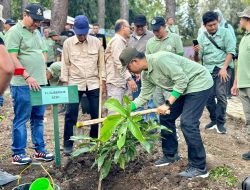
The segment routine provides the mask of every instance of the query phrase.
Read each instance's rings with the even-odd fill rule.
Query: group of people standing
[[[134,30],[131,35],[130,25],[127,20],[120,19],[115,22],[115,35],[107,44],[104,36],[97,33],[93,35],[89,34],[89,22],[87,17],[83,15],[76,16],[73,28],[75,34],[65,40],[62,47],[62,61],[58,68],[60,75],[60,82],[64,85],[78,85],[79,101],[85,94],[90,105],[89,111],[92,119],[98,118],[100,88],[106,93],[108,98],[117,98],[122,104],[124,95],[130,90],[133,95],[133,101],[131,105],[131,110],[142,109],[147,102],[148,107],[157,107],[158,119],[160,124],[169,128],[172,132],[161,130],[163,157],[155,162],[155,166],[166,166],[179,160],[178,149],[178,141],[176,133],[176,118],[181,117],[180,126],[188,147],[188,167],[178,175],[189,178],[209,176],[206,164],[206,155],[199,128],[200,121],[205,105],[209,111],[211,122],[206,125],[206,129],[216,129],[219,134],[227,134],[225,115],[226,111],[228,82],[232,76],[234,65],[233,58],[236,54],[236,40],[230,31],[229,27],[219,26],[222,17],[214,11],[207,11],[202,18],[204,27],[197,38],[198,42],[194,47],[194,61],[184,57],[183,45],[173,18],[168,18],[167,23],[163,17],[154,17],[150,23],[153,32],[148,30],[146,15],[136,15],[134,19]],[[10,56],[16,68],[25,68],[23,75],[12,77],[11,86],[11,93],[14,105],[14,117],[12,131],[12,138],[13,164],[27,164],[32,162],[31,158],[27,156],[25,151],[27,139],[26,123],[30,120],[31,134],[35,152],[35,159],[49,161],[53,160],[54,156],[46,150],[43,136],[44,130],[44,124],[43,119],[45,110],[45,106],[31,106],[29,90],[40,90],[42,86],[47,85],[46,70],[46,62],[53,65],[54,60],[48,58],[49,49],[44,42],[46,38],[59,35],[44,29],[45,39],[43,40],[37,29],[43,19],[43,8],[37,4],[29,4],[23,14],[23,20],[17,23],[6,35],[6,46]],[[248,65],[247,60],[249,55],[248,48],[248,32],[240,44],[239,53],[239,64],[231,94],[235,95],[238,87],[246,116],[248,128],[250,126],[249,99],[250,76],[247,72]],[[64,130],[64,154],[69,155],[73,150],[73,142],[69,140],[73,133],[73,128],[77,122],[79,107],[79,103],[68,104],[66,108]],[[239,14],[241,27],[249,31],[250,7]],[[94,138],[98,138],[98,125],[91,125],[90,136]],[[250,160],[250,152],[243,155],[243,159]],[[55,45],[52,40],[46,43]],[[99,69],[102,64],[101,74]]]

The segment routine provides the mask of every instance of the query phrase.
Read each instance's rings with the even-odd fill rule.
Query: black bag
[[[242,183],[242,190],[250,190],[250,177],[246,177]]]

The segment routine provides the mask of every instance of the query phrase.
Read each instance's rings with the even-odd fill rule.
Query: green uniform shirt
[[[152,54],[161,51],[166,51],[181,55],[185,54],[184,53],[183,46],[180,36],[176,35],[178,34],[171,33],[169,32],[167,36],[163,39],[159,39],[155,37],[152,38],[148,40],[148,42],[146,46],[146,50],[145,54]]]
[[[179,35],[179,29],[177,25],[172,25],[167,27],[167,31],[171,32],[169,33],[174,33],[178,35]]]
[[[45,43],[46,47],[48,51],[48,58],[47,62],[50,63],[50,62],[54,62],[55,58],[55,54],[54,50],[55,42],[50,38],[43,37],[43,39]]]
[[[213,86],[213,80],[208,70],[203,66],[195,62],[183,57],[169,52],[162,51],[157,53],[145,56],[147,60],[148,66],[148,70],[142,71],[142,86],[140,95],[133,102],[137,108],[141,106],[151,99],[151,97],[155,90],[155,87],[158,86],[168,91],[175,91],[181,94],[185,94],[202,91],[208,89]]]
[[[48,69],[48,70],[51,74],[53,78],[50,81],[51,86],[55,86],[60,85],[59,82],[59,81],[61,74],[61,70],[62,62],[54,62]]]
[[[250,57],[250,33],[247,33],[242,39],[239,46],[238,64],[237,75],[237,84],[238,88],[246,88],[250,87],[250,61],[249,63]]]
[[[221,69],[224,64],[226,56],[230,53],[234,55],[236,52],[235,53],[236,46],[235,41],[230,31],[224,28],[218,27],[218,28],[217,32],[213,35],[212,36],[209,34],[218,45],[218,46],[223,49],[221,50],[215,47],[209,39],[205,36],[204,32],[201,33],[198,37],[198,41],[200,45],[201,49],[200,52],[200,56],[203,60],[203,65],[208,69],[210,73],[212,73],[215,66],[220,67]],[[233,61],[231,61],[229,65],[232,69],[234,67],[233,65]]]
[[[22,23],[23,22],[19,22],[9,30],[5,40],[6,46],[8,50],[8,52],[18,52],[18,57],[17,57],[21,64],[26,70],[30,76],[34,78],[38,83],[40,85],[47,85],[45,59],[43,53],[47,51],[44,47],[44,44],[41,36],[38,30],[36,30],[32,32],[27,29]],[[11,79],[11,84],[15,86],[21,86],[28,85],[22,76],[13,76],[12,81]]]

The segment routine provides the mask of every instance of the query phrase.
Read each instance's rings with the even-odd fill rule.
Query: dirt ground
[[[117,168],[113,168],[109,176],[103,182],[103,190],[195,190],[229,190],[240,189],[240,183],[245,177],[250,175],[250,163],[241,159],[241,154],[249,150],[250,138],[247,134],[242,122],[227,117],[227,122],[228,134],[224,135],[217,134],[214,130],[206,131],[204,129],[205,124],[209,122],[208,114],[205,110],[200,125],[202,137],[204,142],[207,155],[207,164],[209,170],[213,170],[218,167],[224,166],[232,171],[232,175],[239,181],[230,184],[226,183],[227,177],[219,177],[203,179],[198,178],[190,180],[179,177],[178,173],[184,169],[187,163],[187,151],[185,142],[180,129],[179,131],[180,137],[179,152],[183,157],[183,159],[171,165],[159,168],[154,166],[154,162],[162,156],[160,143],[157,144],[152,154],[148,155],[143,152],[140,153],[138,159],[129,164],[125,171],[121,170]],[[93,155],[87,154],[75,159],[61,155],[62,161],[62,165],[60,169],[55,169],[55,162],[43,163],[55,181],[55,183],[59,185],[61,190],[96,190],[98,182],[97,168],[91,169],[94,159]],[[4,106],[1,110],[0,115],[4,115],[5,119],[0,124],[0,168],[12,174],[18,175],[26,166],[17,166],[11,164],[11,128],[13,117],[13,110],[11,100],[8,93],[6,93]],[[48,150],[53,151],[54,147],[53,128],[53,118],[51,110],[46,110],[45,123],[45,137]],[[21,179],[21,183],[29,183],[39,177],[48,177],[39,166],[32,166],[28,171],[24,172]],[[30,131],[28,128],[28,138],[27,151],[29,155],[34,154],[30,137]],[[62,139],[64,121],[63,114],[59,114],[60,126],[60,138],[62,147]],[[17,182],[13,182],[0,188],[10,190],[17,185]],[[80,120],[84,117],[81,115]]]

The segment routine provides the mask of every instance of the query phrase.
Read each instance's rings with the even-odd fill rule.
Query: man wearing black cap
[[[79,99],[80,101],[84,93],[86,95],[89,102],[90,108],[90,114],[92,119],[98,119],[99,101],[99,91],[100,85],[99,72],[99,68],[98,66],[104,62],[104,55],[100,40],[94,36],[88,35],[89,31],[89,22],[87,17],[83,15],[78,15],[80,16],[75,17],[74,26],[74,31],[76,35],[69,38],[64,42],[63,51],[63,62],[61,70],[61,81],[66,85],[78,85],[78,91]],[[75,103],[73,104],[68,104],[66,109],[64,131],[64,151],[65,155],[69,155],[73,149],[73,141],[70,141],[70,138],[73,134],[73,126],[75,126],[77,122],[79,107],[79,103]],[[98,125],[91,125],[90,136],[94,138],[98,138]],[[105,71],[103,68],[102,77],[104,87],[105,85]]]
[[[27,135],[26,124],[30,119],[31,136],[35,151],[35,160],[52,161],[54,158],[53,154],[47,152],[44,140],[44,118],[45,106],[31,106],[30,95],[30,90],[40,91],[41,87],[40,86],[47,84],[45,58],[43,52],[47,51],[44,46],[40,32],[36,29],[40,26],[40,22],[44,19],[43,14],[43,8],[38,4],[29,4],[25,9],[23,13],[23,19],[14,26],[9,31],[6,37],[6,46],[16,68],[21,68],[25,69],[21,76],[14,76],[11,81],[11,94],[13,99],[14,113],[15,114],[13,122],[12,133],[12,142],[13,159],[12,163],[20,165],[32,163],[31,158],[27,156],[25,151],[27,140]]]
[[[184,57],[168,52],[161,51],[154,54],[148,55],[138,51],[134,48],[125,48],[119,57],[123,67],[123,69],[127,69],[131,72],[138,74],[141,74],[142,82],[141,94],[132,102],[131,107],[132,111],[141,106],[151,99],[152,95],[157,85],[166,91],[172,92],[171,93],[170,97],[157,108],[157,111],[160,115],[160,124],[167,127],[171,132],[164,130],[165,132],[162,141],[163,157],[157,164],[157,166],[165,166],[179,160],[178,151],[178,143],[176,135],[176,130],[175,121],[181,114],[180,125],[188,147],[188,161],[189,163],[187,169],[178,175],[189,178],[198,177],[207,177],[208,173],[206,167],[206,155],[199,129],[200,119],[210,93],[212,92],[213,80],[208,70],[201,65]],[[165,114],[170,111],[170,114]]]
[[[128,47],[132,47],[137,49],[137,50],[141,52],[145,52],[146,50],[146,45],[149,39],[153,37],[154,35],[151,31],[147,30],[147,21],[145,15],[136,15],[134,19],[134,30],[130,37],[129,41],[128,42]],[[141,88],[141,82],[140,75],[134,74],[132,76],[137,85],[137,91],[132,93],[133,100],[139,96]],[[148,105],[149,108],[153,108],[154,106],[153,102],[151,100]],[[142,108],[143,110],[143,107]]]

